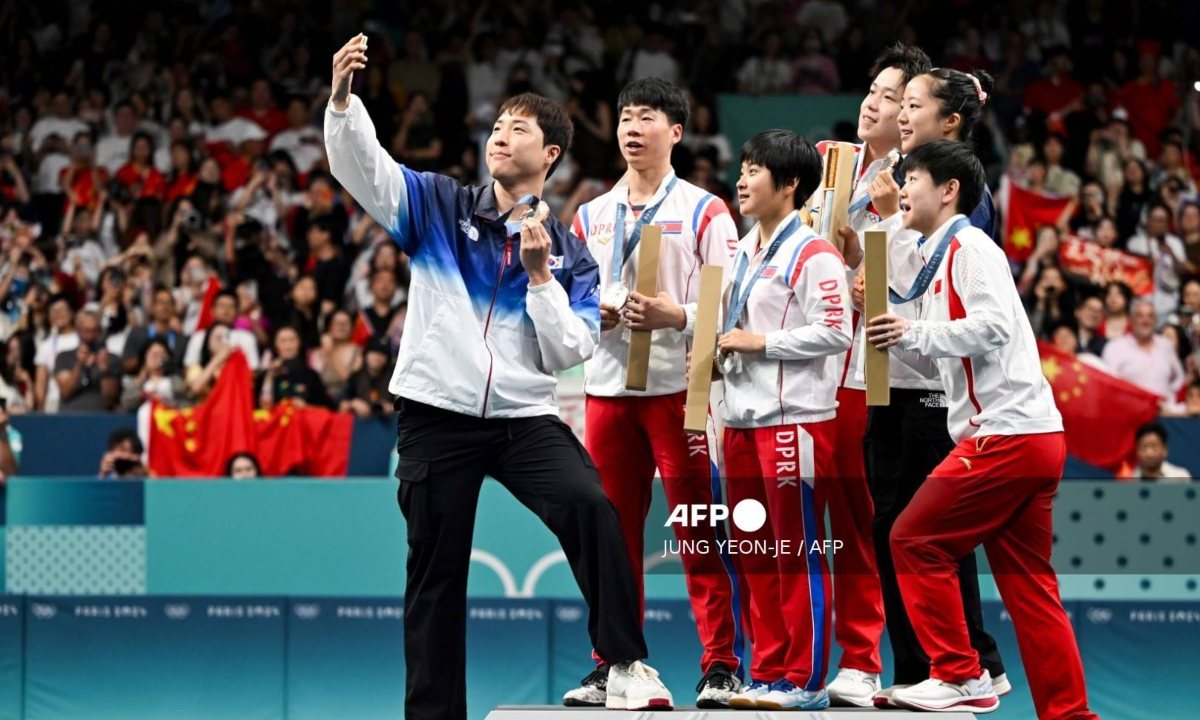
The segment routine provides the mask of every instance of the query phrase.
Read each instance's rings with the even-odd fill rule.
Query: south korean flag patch
[[[560,255],[557,256],[551,255],[548,260],[548,269],[552,270],[561,270],[564,265],[564,257]]]

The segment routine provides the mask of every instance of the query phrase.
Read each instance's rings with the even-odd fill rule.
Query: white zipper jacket
[[[729,428],[755,428],[830,420],[835,418],[837,390],[841,367],[836,360],[851,344],[851,312],[844,260],[831,243],[815,235],[812,229],[802,224],[793,235],[783,242],[753,287],[739,324],[747,332],[766,335],[766,348],[763,354],[742,354],[740,369],[725,376],[723,415]],[[747,284],[768,253],[758,247],[758,225],[742,239],[727,276],[723,300],[724,316],[730,312],[732,285],[744,257],[748,262],[743,282]],[[776,238],[796,215],[791,213],[776,230]]]
[[[405,328],[389,390],[397,396],[452,411],[489,418],[515,418],[558,414],[555,372],[581,363],[593,354],[599,332],[598,270],[585,245],[553,216],[545,222],[553,243],[549,265],[554,280],[532,288],[519,258],[519,234],[510,238],[497,211],[492,185],[465,188],[452,178],[431,173],[417,173],[395,162],[377,141],[375,129],[360,99],[353,95],[345,113],[326,106],[325,139],[332,174],[394,239],[410,259],[411,279]]]
[[[893,355],[916,366],[935,366],[947,393],[949,406],[948,429],[955,442],[977,436],[1035,434],[1061,431],[1064,427],[1049,384],[1043,374],[1035,338],[1012,278],[1006,255],[987,234],[971,225],[956,233],[926,292],[911,304],[917,305],[917,316],[894,350]],[[955,215],[919,248],[923,260],[927,262],[952,224],[963,215]]]
[[[602,333],[595,355],[585,365],[585,389],[588,395],[608,397],[665,395],[686,391],[686,357],[694,327],[699,292],[700,270],[703,265],[726,266],[738,245],[737,229],[724,202],[710,193],[681,179],[666,193],[673,174],[665,178],[646,208],[661,204],[651,223],[662,230],[658,277],[658,289],[684,308],[688,326],[683,330],[668,328],[653,331],[646,392],[630,391],[624,388],[630,335],[622,324]],[[573,231],[584,240],[599,266],[602,289],[610,285],[614,246],[614,225],[619,204],[628,208],[628,182],[622,179],[612,190],[580,207],[574,220]],[[622,267],[621,278],[627,288],[635,288],[641,247],[639,243]],[[635,213],[625,212],[625,241],[629,242],[635,223]]]

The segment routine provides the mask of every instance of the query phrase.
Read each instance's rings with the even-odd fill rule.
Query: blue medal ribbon
[[[749,255],[743,251],[738,254],[734,283],[731,291],[730,304],[726,316],[722,334],[728,333],[737,326],[753,288],[783,243],[803,225],[797,213],[771,243],[762,262],[756,269],[754,273],[746,283],[746,288],[742,292],[742,286],[745,274],[749,266]],[[814,238],[816,234],[811,234],[801,243],[800,249]]]
[[[637,246],[640,242],[642,229],[651,222],[659,209],[664,203],[677,183],[677,177],[672,174],[661,199],[654,205],[645,209],[636,221],[627,246],[625,240],[625,220],[627,205],[618,202],[614,227],[614,236],[612,262],[610,273],[610,280],[612,284],[618,284],[621,280],[622,269]]]
[[[904,304],[912,301],[924,294],[937,271],[955,235],[970,224],[969,218],[961,217],[950,226],[935,250],[928,263],[922,268],[907,296],[901,296],[889,287],[889,301],[893,304]]]

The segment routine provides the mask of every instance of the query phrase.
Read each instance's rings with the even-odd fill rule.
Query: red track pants
[[[927,479],[892,528],[891,544],[903,600],[921,645],[931,659],[931,677],[956,683],[982,674],[977,652],[971,646],[964,615],[957,570],[959,560],[983,543],[1001,595],[1012,620],[1038,717],[1042,720],[1090,720],[1098,717],[1088,709],[1083,667],[1073,631],[1060,599],[1057,578],[1050,562],[1052,542],[1052,501],[1061,477],[1066,453],[1063,433],[979,437],[961,441]]]

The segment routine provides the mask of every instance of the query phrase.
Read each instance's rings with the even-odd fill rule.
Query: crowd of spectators
[[[998,81],[975,142],[992,178],[1072,199],[1059,223],[1039,229],[1033,258],[1014,270],[1040,337],[1159,393],[1168,412],[1200,412],[1200,289],[1200,205],[1196,201],[1200,119],[1198,19],[1190,2],[1092,0],[985,3],[929,3],[912,0],[705,0],[690,2],[432,0],[424,3],[304,3],[295,0],[29,3],[1,0],[0,5],[0,335],[0,394],[10,412],[132,411],[151,396],[171,405],[195,403],[210,392],[232,352],[242,351],[255,374],[255,395],[264,406],[286,398],[370,415],[390,408],[386,384],[404,324],[408,260],[329,175],[321,130],[333,50],[360,30],[369,36],[370,64],[354,81],[384,144],[399,161],[473,183],[486,179],[479,152],[498,106],[510,94],[532,89],[566,104],[576,124],[575,144],[547,187],[548,200],[568,220],[579,203],[605,190],[623,171],[613,137],[616,91],[631,79],[657,74],[684,85],[694,100],[692,119],[674,162],[681,175],[730,199],[726,173],[736,153],[717,123],[720,93],[862,93],[874,54],[896,39],[917,43],[947,67],[988,70]],[[1124,285],[1082,282],[1058,268],[1057,247],[1067,234],[1154,259],[1154,292],[1140,301]],[[1184,394],[1195,383],[1196,403]]]

